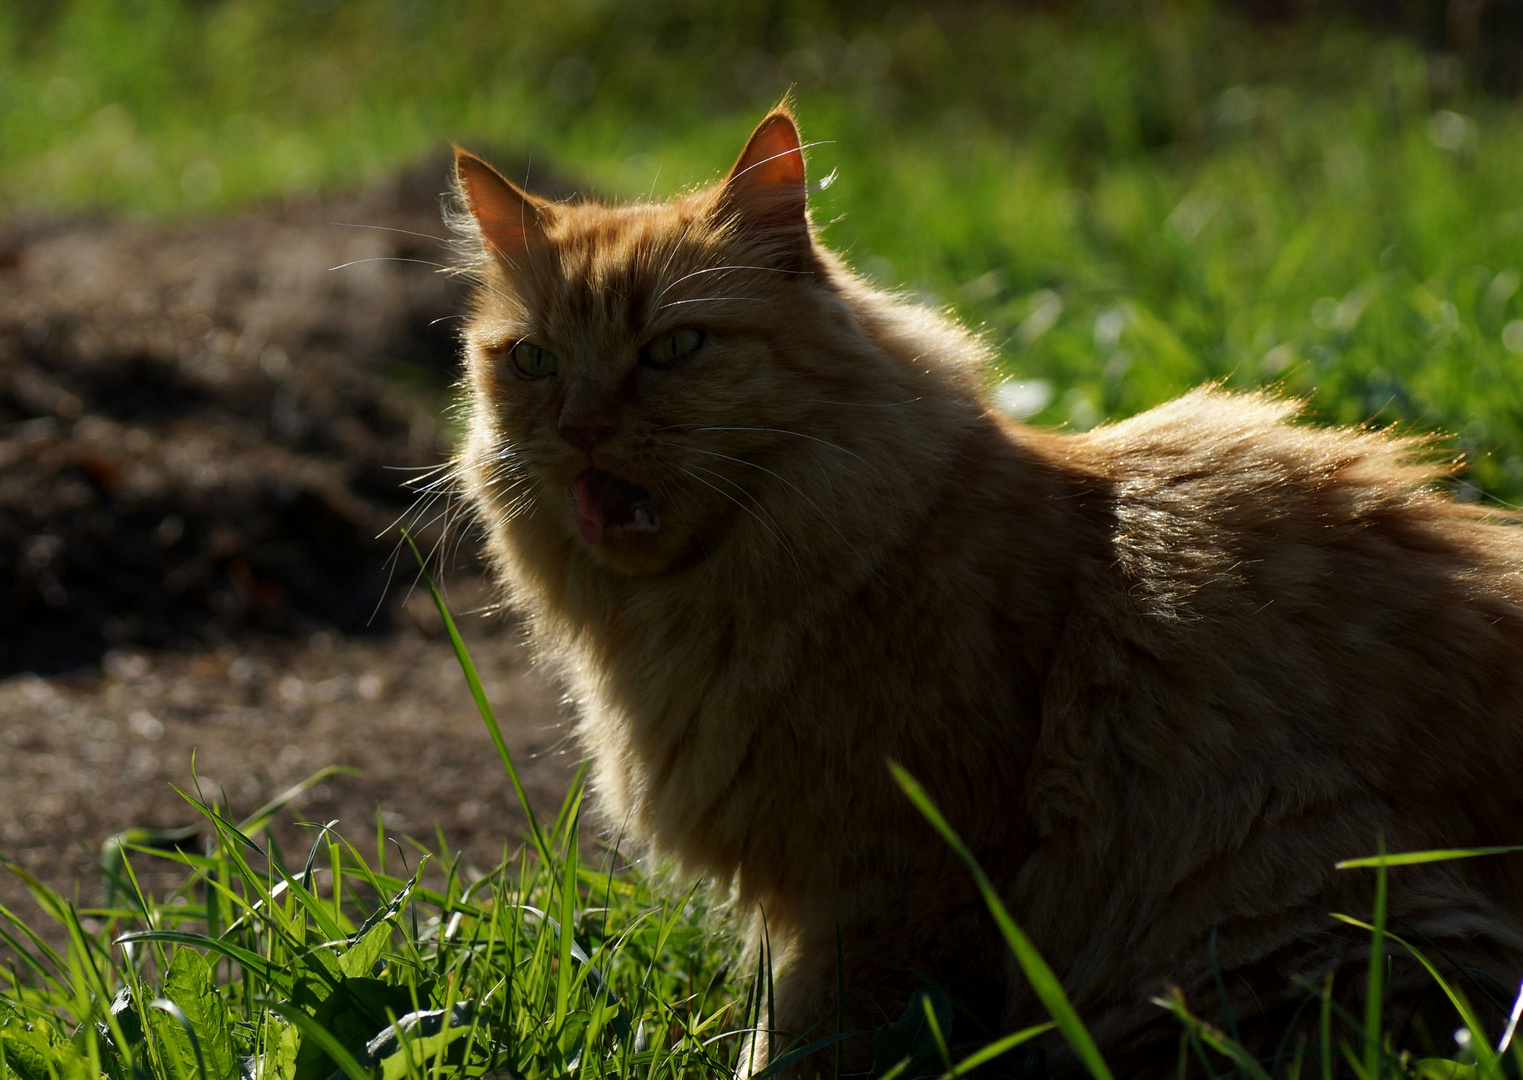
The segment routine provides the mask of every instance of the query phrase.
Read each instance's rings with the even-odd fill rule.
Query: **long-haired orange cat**
[[[836,1030],[840,976],[847,1027],[868,1031],[898,1016],[916,987],[938,984],[960,1005],[956,1035],[968,1043],[1046,1018],[959,863],[894,784],[884,762],[896,759],[921,781],[978,857],[1123,1076],[1175,1070],[1179,1026],[1149,1000],[1174,984],[1203,1015],[1230,1015],[1250,1045],[1269,1045],[1313,986],[1335,969],[1356,975],[1370,938],[1329,918],[1331,910],[1370,916],[1373,874],[1333,869],[1336,860],[1375,852],[1523,842],[1523,533],[1441,495],[1418,444],[1375,431],[1318,429],[1296,422],[1293,402],[1204,388],[1131,420],[1079,435],[1030,430],[995,416],[981,395],[987,349],[950,320],[870,286],[818,243],[807,215],[804,160],[792,116],[780,109],[762,120],[725,182],[661,203],[542,202],[461,151],[456,174],[479,287],[467,331],[469,432],[459,470],[488,534],[493,569],[542,656],[565,676],[605,813],[692,872],[712,875],[764,912],[778,962],[774,1016],[781,1031],[810,1039]],[[1523,855],[1392,869],[1390,925],[1446,966],[1482,966],[1511,988],[1523,972]],[[1415,993],[1417,968],[1396,964],[1394,993]],[[872,1042],[848,1043],[847,1066],[867,1068]]]

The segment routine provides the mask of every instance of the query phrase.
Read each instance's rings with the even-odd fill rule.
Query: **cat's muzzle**
[[[596,468],[589,468],[577,476],[568,492],[568,501],[580,535],[587,544],[596,544],[607,534],[654,532],[659,530],[661,522],[649,491],[637,484]]]

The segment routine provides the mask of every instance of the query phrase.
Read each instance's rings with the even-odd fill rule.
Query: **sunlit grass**
[[[0,980],[0,1076],[181,1077],[328,1077],[340,1068],[352,1076],[479,1075],[503,1068],[518,1076],[685,1076],[728,1075],[739,1038],[726,1034],[747,1025],[744,998],[716,958],[729,953],[710,925],[701,895],[656,895],[640,874],[579,863],[575,799],[546,839],[555,845],[553,864],[526,848],[480,877],[470,876],[448,850],[430,857],[401,847],[378,829],[376,851],[365,852],[331,829],[312,826],[312,847],[289,864],[265,833],[228,822],[217,805],[186,795],[213,836],[203,855],[133,848],[135,857],[173,858],[187,866],[184,884],[169,896],[150,898],[133,885],[133,856],[122,861],[129,889],[112,907],[80,911],[17,868],[45,913],[68,932],[68,950],[59,953],[6,912],[5,938],[18,960],[7,987]],[[90,934],[81,919],[97,920],[105,929]]]
[[[183,1080],[242,1075],[296,1080],[453,1075],[702,1077],[732,1075],[743,1035],[755,1029],[762,1007],[756,974],[731,974],[735,949],[702,889],[659,888],[609,851],[600,866],[584,863],[579,838],[580,776],[553,822],[542,826],[524,801],[531,840],[486,873],[473,872],[446,848],[430,854],[395,840],[378,820],[373,851],[363,850],[326,823],[307,823],[312,847],[292,860],[281,851],[267,827],[288,802],[325,771],[238,823],[194,789],[182,793],[210,835],[203,854],[164,847],[161,836],[127,835],[108,845],[111,899],[105,908],[81,910],[10,861],[43,912],[67,935],[62,953],[10,911],[0,909],[0,940],[13,955],[11,972],[0,978],[0,1080],[75,1076]],[[153,897],[140,889],[133,862],[144,857],[175,860],[186,868],[183,882],[167,896]],[[441,602],[459,657],[495,738],[497,731],[468,656]],[[504,763],[517,780],[499,737]]]
[[[701,5],[694,0],[415,4],[397,0],[311,5],[245,0],[199,5],[170,0],[77,0],[50,14],[0,6],[0,199],[18,207],[109,207],[174,216],[371,183],[455,140],[510,156],[528,181],[548,169],[617,197],[663,196],[721,173],[762,111],[791,86],[811,149],[811,174],[836,180],[813,198],[826,238],[883,283],[904,286],[984,327],[1020,386],[1005,399],[1038,421],[1082,427],[1138,411],[1209,378],[1308,395],[1323,420],[1393,422],[1447,433],[1472,462],[1466,481],[1503,500],[1523,499],[1523,119],[1516,105],[1468,91],[1412,41],[1338,23],[1254,24],[1206,5],[1166,6],[1089,18],[970,4],[860,12],[799,0],[777,5]]]
[[[527,803],[528,840],[487,872],[474,872],[446,848],[430,853],[389,836],[379,820],[371,852],[324,823],[304,823],[312,841],[306,853],[282,853],[268,827],[296,795],[329,774],[325,769],[240,822],[193,786],[183,794],[208,834],[203,852],[178,849],[191,835],[134,830],[112,839],[101,859],[110,884],[106,907],[81,909],[1,855],[0,866],[22,878],[52,928],[43,934],[0,906],[0,938],[10,969],[0,975],[0,1080],[205,1080],[232,1076],[292,1080],[451,1077],[729,1077],[753,1071],[758,1080],[799,1061],[836,1077],[829,1049],[857,1032],[835,1031],[808,1041],[775,1036],[772,1066],[749,1071],[750,1048],[769,1036],[771,965],[765,941],[747,964],[705,888],[653,880],[609,851],[599,866],[585,860],[579,834],[582,791],[579,776],[553,822],[540,823]],[[1404,853],[1349,860],[1345,870],[1374,869],[1379,879],[1372,920],[1330,915],[1371,933],[1376,956],[1390,943],[1416,958],[1451,1003],[1465,1039],[1451,1058],[1414,1059],[1395,1045],[1387,1026],[1381,964],[1370,965],[1366,1016],[1348,1016],[1333,1002],[1331,978],[1320,994],[1320,1041],[1260,1062],[1229,1033],[1205,1022],[1177,992],[1156,1001],[1180,1020],[1181,1075],[1387,1080],[1496,1080],[1515,1075],[1523,1054],[1511,1041],[1519,1009],[1503,1035],[1486,1030],[1463,995],[1418,948],[1386,928],[1386,875],[1394,868],[1422,862],[1498,854],[1511,848]],[[894,766],[899,786],[967,865],[1019,965],[1053,1020],[1006,1035],[958,1061],[948,1046],[952,1001],[934,986],[915,993],[901,1018],[873,1034],[881,1078],[953,1077],[999,1062],[1022,1061],[1021,1075],[1043,1075],[1042,1058],[1011,1058],[1026,1044],[1055,1030],[1093,1080],[1114,1076],[1062,987],[965,846],[912,775]],[[437,591],[433,592],[467,679],[516,787],[515,771],[465,648]],[[134,865],[143,858],[172,860],[185,868],[182,883],[161,897],[143,890]]]

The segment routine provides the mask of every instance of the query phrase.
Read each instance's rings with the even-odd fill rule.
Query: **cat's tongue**
[[[646,489],[599,469],[587,469],[574,480],[571,493],[574,514],[580,535],[587,544],[596,544],[606,532],[655,532],[659,527],[659,519]]]

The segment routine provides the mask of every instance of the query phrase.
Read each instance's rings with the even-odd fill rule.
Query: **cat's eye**
[[[702,330],[687,328],[662,336],[648,345],[642,355],[642,360],[650,366],[658,368],[668,368],[690,357],[703,344],[705,335]]]
[[[555,354],[541,347],[528,342],[518,342],[510,352],[514,365],[520,374],[529,379],[541,379],[557,373],[558,359]]]

